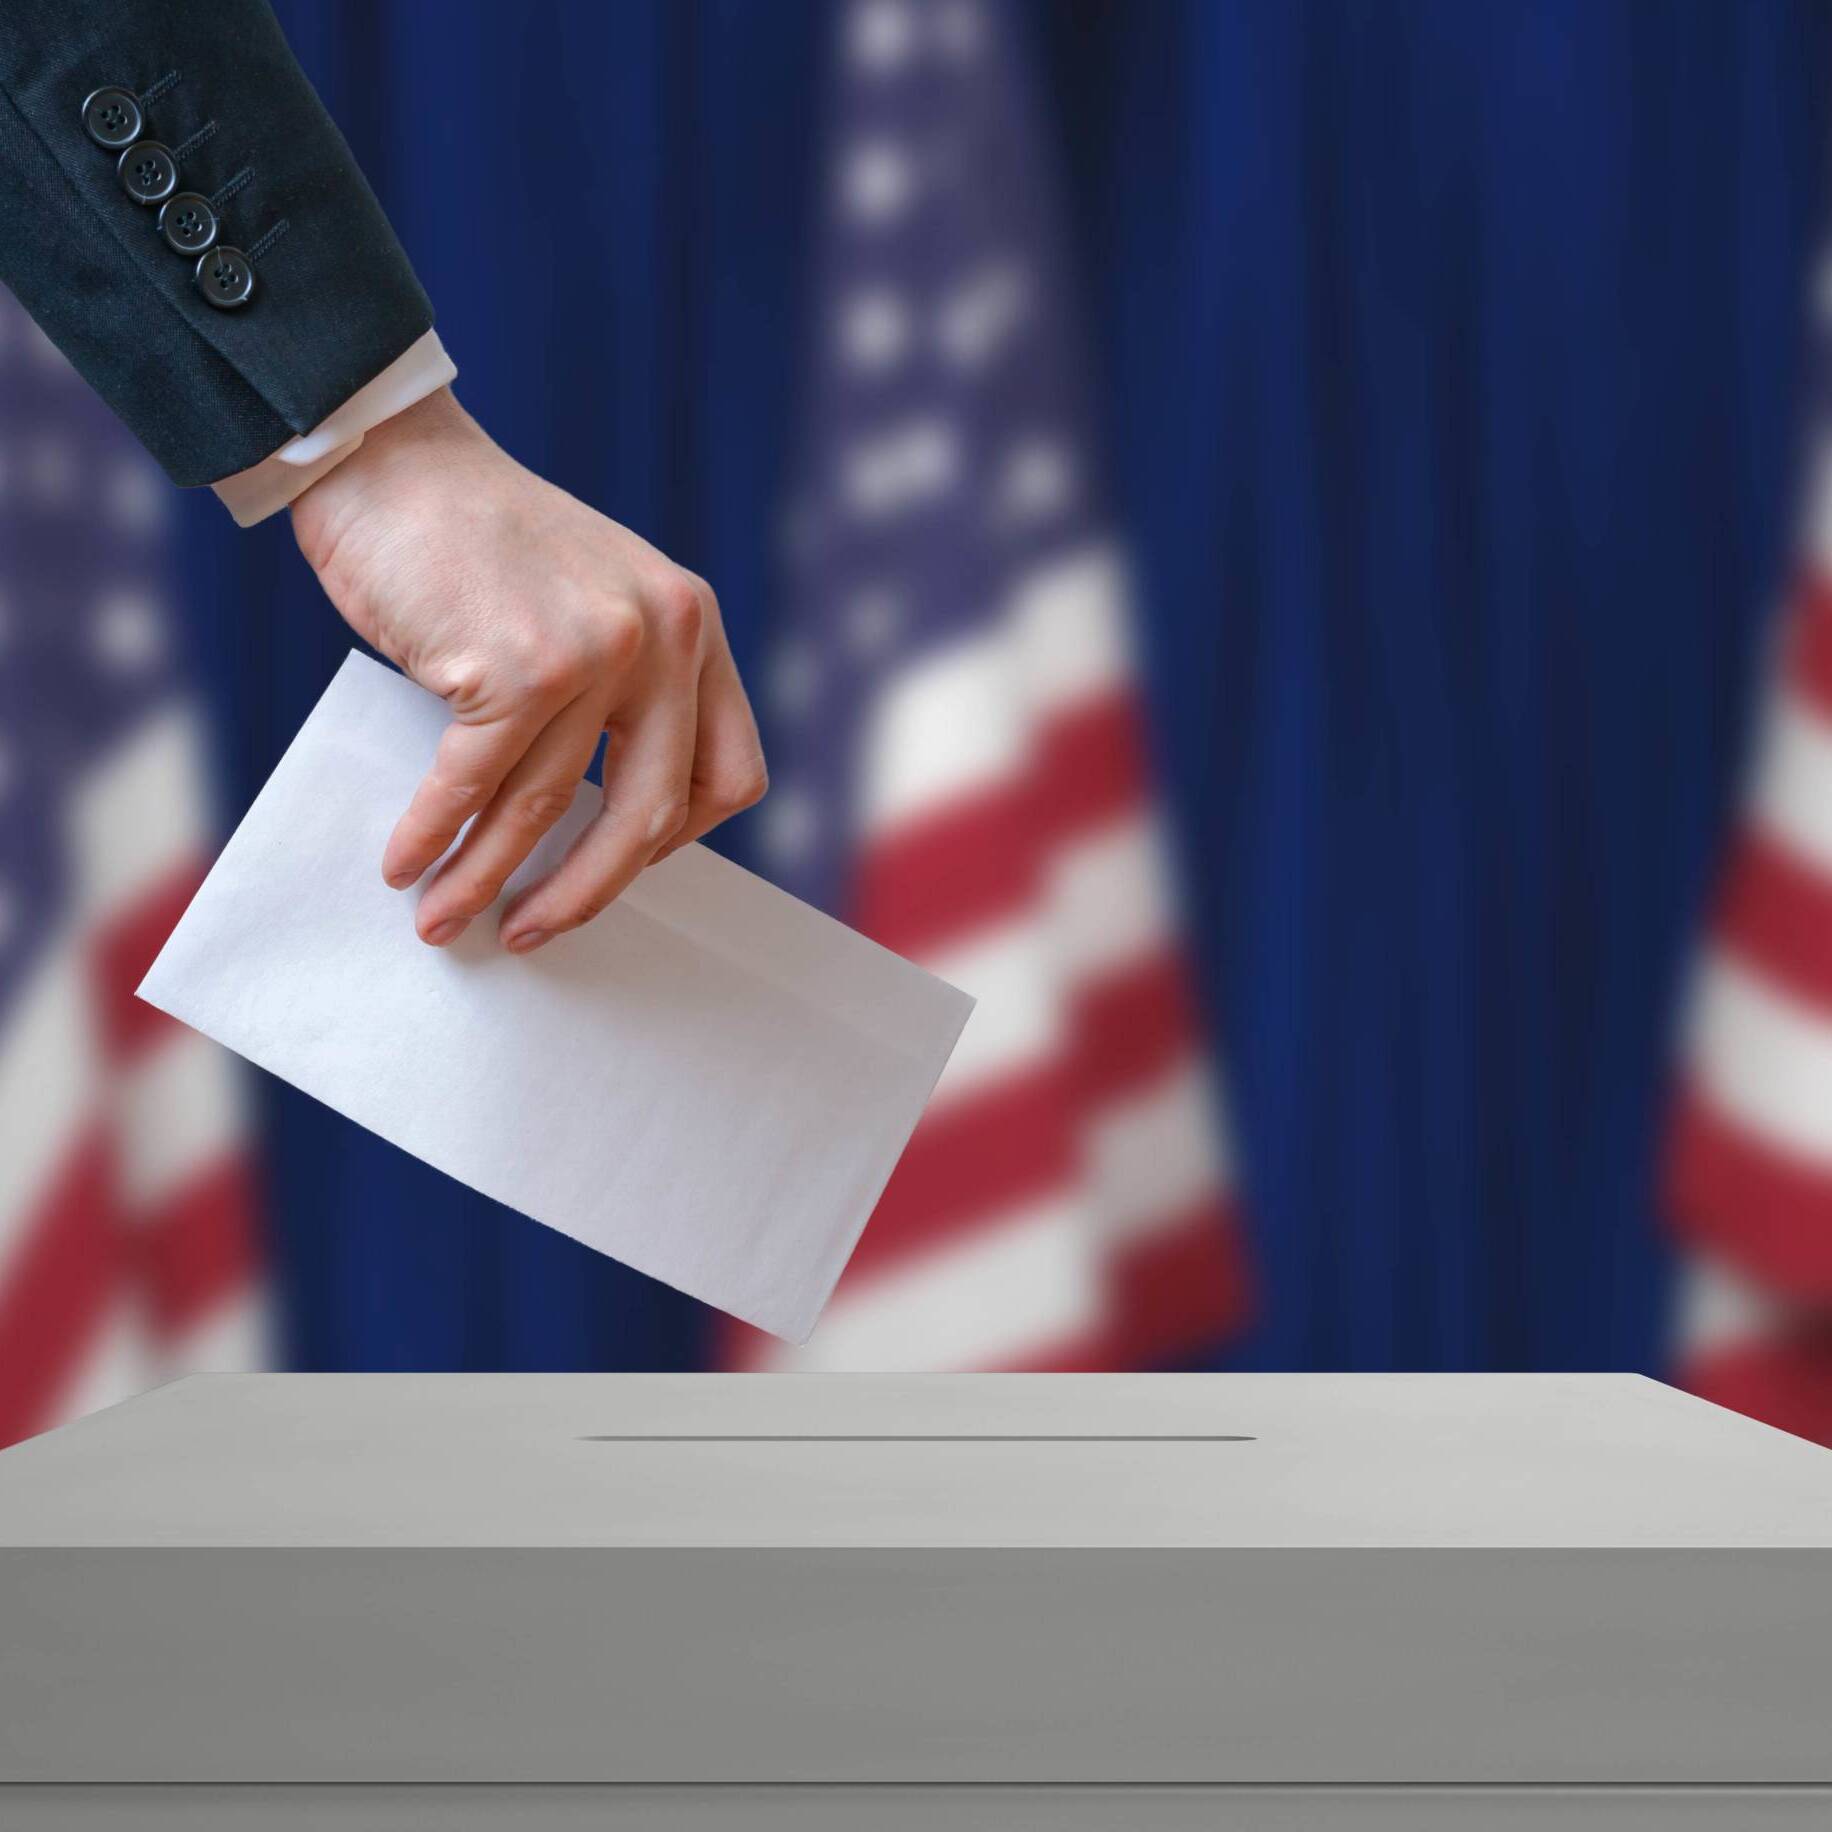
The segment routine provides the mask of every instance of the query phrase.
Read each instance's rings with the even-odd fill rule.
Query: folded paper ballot
[[[504,952],[488,914],[448,949],[429,948],[413,932],[411,898],[381,882],[382,847],[429,763],[448,715],[437,697],[353,652],[300,731],[145,978],[140,996],[480,1192],[767,1331],[806,1341],[958,1038],[972,999],[696,844],[646,871],[600,918],[527,957]],[[508,888],[550,868],[598,806],[597,790],[583,783],[573,806]]]

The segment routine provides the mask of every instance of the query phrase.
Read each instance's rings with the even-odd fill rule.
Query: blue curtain
[[[1114,476],[1142,578],[1149,684],[1205,987],[1224,1033],[1260,1294],[1258,1325],[1226,1360],[1269,1367],[1659,1367],[1666,1293],[1652,1181],[1676,997],[1736,779],[1765,617],[1784,576],[1805,347],[1803,307],[1823,201],[1832,21],[1820,6],[1567,0],[1306,5],[1287,0],[1065,1],[1024,15],[1060,141]],[[817,194],[825,8],[764,0],[280,0],[281,19],[398,227],[435,301],[467,403],[515,454],[639,529],[717,582],[743,666],[756,671],[769,639],[780,476],[793,429],[807,225]],[[262,1083],[270,1211],[293,1364],[307,1367],[696,1366],[706,1342],[696,1307],[468,1194],[281,1086]],[[349,644],[278,524],[238,536],[206,500],[183,523],[196,649],[222,735],[226,814],[246,804]]]

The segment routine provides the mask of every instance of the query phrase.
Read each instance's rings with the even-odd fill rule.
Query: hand
[[[293,503],[297,541],[332,602],[357,633],[447,702],[453,714],[432,766],[389,839],[381,867],[390,886],[407,888],[444,856],[416,911],[420,938],[444,946],[490,905],[538,840],[568,808],[602,734],[609,730],[602,808],[552,873],[518,892],[498,924],[504,946],[525,953],[600,913],[646,866],[760,799],[767,781],[757,730],[709,587],[636,536],[513,462],[443,390],[369,433],[362,447]]]

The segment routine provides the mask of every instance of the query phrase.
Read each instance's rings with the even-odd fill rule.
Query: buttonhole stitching
[[[253,177],[252,167],[243,167],[209,198],[212,208],[218,210],[251,182]]]
[[[173,150],[173,159],[181,165],[185,158],[212,138],[218,130],[218,123],[212,119],[179,146]]]
[[[252,244],[246,251],[246,257],[251,263],[258,262],[284,235],[290,226],[289,219],[283,217]]]

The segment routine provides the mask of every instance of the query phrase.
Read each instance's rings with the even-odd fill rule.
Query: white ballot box
[[[1629,1829],[1832,1825],[1832,1455],[1632,1376],[323,1376],[191,1378],[0,1455],[0,1825],[9,1832],[593,1828],[607,1831],[1310,1832],[1558,1825]]]

